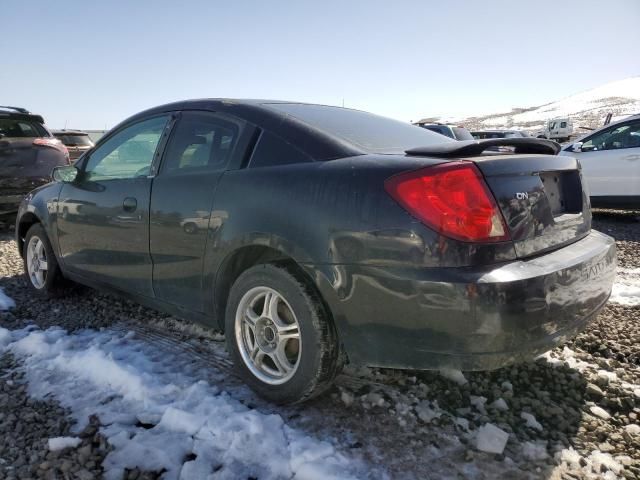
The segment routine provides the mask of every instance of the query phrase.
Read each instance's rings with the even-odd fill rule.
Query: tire
[[[261,397],[278,404],[299,403],[318,395],[330,387],[340,368],[340,351],[336,331],[328,313],[318,294],[304,280],[281,266],[270,264],[262,264],[250,268],[241,274],[231,288],[226,309],[225,327],[227,346],[238,374]],[[265,303],[270,305],[272,309],[265,309]],[[251,317],[245,313],[252,309]]]
[[[26,235],[23,250],[23,263],[27,283],[31,290],[38,295],[45,298],[53,298],[58,297],[64,294],[68,285],[61,272],[58,262],[44,229],[38,222],[30,227]],[[38,263],[46,262],[46,270],[42,271],[34,263],[34,255],[38,256]],[[37,274],[39,272],[43,273],[41,277]]]

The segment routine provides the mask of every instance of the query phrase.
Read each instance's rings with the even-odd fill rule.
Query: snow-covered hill
[[[526,108],[515,108],[509,113],[497,113],[465,118],[448,118],[441,121],[454,121],[470,129],[497,128],[517,128],[529,130],[536,130],[542,127],[545,120],[557,117],[568,116],[574,120],[574,127],[581,127],[595,128],[601,126],[604,118],[610,111],[613,115],[614,119],[636,113],[640,113],[640,76],[637,76],[609,83],[541,106]]]

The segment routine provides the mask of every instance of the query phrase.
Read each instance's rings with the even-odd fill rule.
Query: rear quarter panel
[[[480,246],[454,241],[440,236],[410,215],[385,192],[383,181],[397,173],[439,163],[444,160],[385,155],[381,156],[360,156],[324,162],[228,171],[221,178],[214,201],[205,265],[205,285],[215,285],[218,266],[236,250],[246,245],[264,245],[275,249],[292,258],[307,271],[332,311],[339,331],[346,320],[340,310],[340,298],[355,280],[345,273],[358,270],[340,268],[345,265],[384,266],[418,269],[426,267],[467,266],[507,261],[515,258],[513,246],[509,242]]]

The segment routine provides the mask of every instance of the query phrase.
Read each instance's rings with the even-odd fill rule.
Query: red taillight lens
[[[389,194],[414,216],[443,235],[467,242],[497,242],[509,239],[508,231],[498,207],[481,174],[472,162],[453,162],[400,174],[390,178],[385,183],[385,188]]]
[[[70,165],[69,153],[67,148],[59,139],[42,137],[43,138],[37,138],[32,141],[34,145],[44,146],[53,148],[61,152],[65,155],[67,161]]]

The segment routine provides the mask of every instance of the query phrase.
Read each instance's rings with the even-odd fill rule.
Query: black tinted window
[[[368,152],[387,153],[401,153],[410,148],[437,144],[443,142],[443,137],[426,129],[421,127],[361,111],[329,106],[301,104],[273,104],[268,104],[268,106],[292,116],[318,129],[326,132]],[[455,141],[450,139],[444,139],[444,141]]]
[[[35,122],[24,120],[6,118],[4,119],[0,119],[0,136],[16,138],[24,137],[31,138],[46,136],[48,136],[43,128],[41,127]]]
[[[93,146],[93,142],[91,140],[88,135],[59,134],[54,134],[56,138],[60,139],[64,145],[69,146]]]
[[[212,114],[192,112],[184,112],[181,117],[170,140],[164,157],[162,171],[167,172],[187,171],[194,169],[200,169],[213,170],[225,167],[229,159],[238,136],[238,127],[234,124]]]
[[[250,168],[297,163],[303,163],[313,161],[310,157],[300,150],[282,139],[276,135],[267,131],[263,131],[256,145],[249,164]]]

